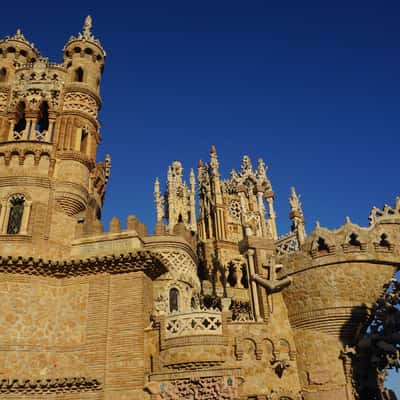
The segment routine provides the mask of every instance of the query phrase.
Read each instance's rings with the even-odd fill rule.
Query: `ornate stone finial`
[[[251,161],[249,156],[245,155],[244,155],[242,160],[241,169],[242,174],[251,174],[252,170],[252,166]]]
[[[93,25],[92,20],[92,18],[89,14],[85,19],[83,27],[81,32],[79,32],[77,36],[71,36],[68,41],[66,45],[64,47],[64,51],[72,42],[79,41],[86,41],[91,43],[94,44],[100,48],[104,56],[106,56],[106,54],[99,40],[93,35],[92,30]]]
[[[193,168],[191,168],[190,171],[190,182],[191,186],[194,186],[195,184],[195,176]]]
[[[296,232],[296,234],[299,245],[301,245],[305,242],[306,236],[304,217],[301,205],[300,198],[297,194],[294,187],[291,187],[291,194],[289,198],[289,202],[291,210],[290,211],[290,218],[292,221],[292,231]]]
[[[172,164],[171,167],[171,169],[172,177],[178,179],[178,180],[180,179],[181,180],[183,173],[183,169],[182,165],[180,161],[175,160]]]
[[[154,193],[155,195],[159,195],[160,191],[160,185],[158,177],[156,177],[154,185]]]
[[[88,15],[85,19],[85,21],[83,27],[83,34],[85,38],[91,38],[92,34],[91,32],[92,26],[92,19],[90,15]]]
[[[321,226],[320,227],[320,223],[317,219],[316,224],[316,228],[320,228]]]
[[[351,221],[349,216],[346,216],[345,219],[345,223],[347,224],[351,224]]]
[[[258,161],[257,175],[258,179],[266,179],[266,176],[267,168],[262,158],[261,157]]]
[[[198,168],[202,168],[204,166],[204,162],[200,159],[198,162]]]
[[[291,195],[289,198],[289,202],[291,209],[292,212],[295,211],[301,212],[301,207],[300,196],[298,196],[296,192],[294,187],[291,187]]]
[[[218,173],[219,165],[219,164],[217,156],[217,151],[215,146],[213,145],[212,145],[210,153],[210,165],[212,169],[214,176],[219,176],[219,171]]]

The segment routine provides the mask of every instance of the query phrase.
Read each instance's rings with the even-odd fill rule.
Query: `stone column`
[[[249,279],[251,283],[250,282],[251,295],[253,303],[253,309],[256,322],[257,321],[262,321],[262,319],[260,314],[259,297],[258,299],[257,285],[255,281],[251,279]],[[255,251],[252,249],[248,249],[247,253],[250,277],[254,275],[255,273],[254,261],[254,257]]]
[[[30,212],[32,204],[32,202],[30,201],[25,200],[25,202],[23,214],[21,223],[20,234],[25,234],[25,236],[28,232],[28,227]]]

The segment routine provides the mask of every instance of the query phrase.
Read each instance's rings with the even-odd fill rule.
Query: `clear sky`
[[[124,220],[128,214],[135,214],[152,229],[154,225],[153,182],[156,175],[165,183],[167,166],[175,159],[181,160],[187,174],[190,167],[196,167],[199,158],[208,159],[210,146],[214,143],[218,150],[222,173],[227,175],[232,167],[239,167],[242,155],[247,153],[255,163],[259,157],[264,158],[275,193],[279,233],[284,234],[289,228],[287,199],[292,184],[301,195],[309,232],[318,219],[324,227],[335,228],[341,225],[348,214],[355,223],[367,225],[370,207],[391,204],[400,193],[398,152],[400,147],[400,50],[400,3],[395,1],[260,1],[212,0],[193,1],[157,0],[123,2],[115,0],[103,4],[98,1],[67,1],[68,8],[62,8],[62,3],[21,1],[3,4],[0,36],[13,34],[18,27],[51,61],[61,61],[62,48],[69,36],[79,31],[87,14],[93,17],[93,30],[107,51],[106,67],[102,83],[103,109],[101,113],[103,143],[98,153],[101,159],[108,152],[112,157],[111,179],[107,191],[103,217],[106,227],[113,214]]]

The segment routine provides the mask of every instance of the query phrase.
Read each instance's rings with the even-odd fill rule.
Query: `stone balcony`
[[[209,365],[217,366],[223,364],[226,358],[228,342],[227,331],[226,333],[228,313],[216,311],[200,310],[187,313],[179,313],[162,316],[159,321],[160,337],[160,345],[161,349],[160,358],[163,366],[169,368],[179,368],[183,365],[188,368],[194,363],[198,365],[211,366]]]
[[[221,312],[207,311],[197,311],[183,314],[174,314],[167,317],[165,323],[165,338],[167,339],[187,336],[222,335],[222,319]]]

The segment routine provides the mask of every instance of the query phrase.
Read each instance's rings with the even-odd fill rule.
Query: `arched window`
[[[7,229],[7,234],[17,234],[21,231],[23,212],[24,212],[25,198],[21,195],[15,195],[10,200],[10,205],[8,222]]]
[[[0,71],[0,83],[3,83],[7,81],[7,72],[6,68],[1,68]]]
[[[25,103],[22,102],[18,104],[16,112],[17,115],[16,122],[14,129],[14,131],[19,133],[23,132],[26,128],[27,123],[25,113]]]
[[[179,293],[178,289],[174,288],[171,288],[169,294],[169,309],[171,313],[177,311],[179,311]]]
[[[84,76],[84,72],[82,68],[80,67],[78,67],[75,71],[74,81],[77,82],[83,82]]]
[[[49,107],[47,102],[43,102],[40,107],[39,110],[39,116],[36,125],[35,130],[41,133],[48,131],[49,125]]]

